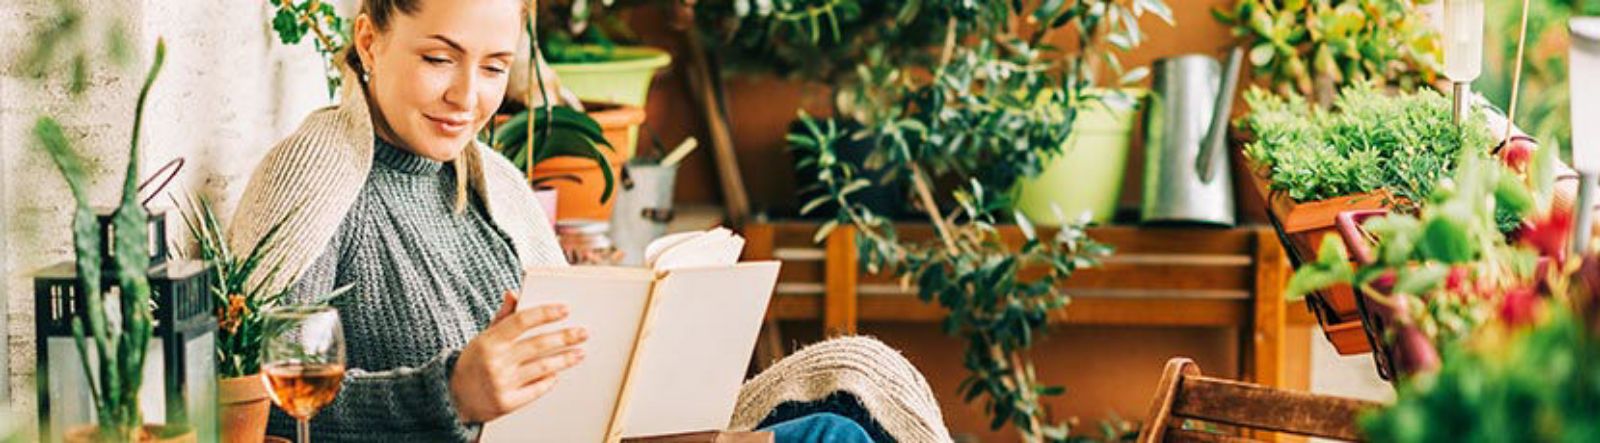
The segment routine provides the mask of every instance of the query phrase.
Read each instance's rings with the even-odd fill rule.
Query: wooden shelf
[[[1214,327],[1239,329],[1245,373],[1256,383],[1279,385],[1283,379],[1284,328],[1291,320],[1298,325],[1314,323],[1301,302],[1287,303],[1282,292],[1290,271],[1283,248],[1269,228],[1152,228],[1115,226],[1089,229],[1089,237],[1114,247],[1117,252],[1099,267],[1080,271],[1062,285],[1072,299],[1068,308],[1052,314],[1052,321],[1060,324],[1153,327]],[[860,322],[941,322],[944,310],[915,298],[915,288],[905,288],[889,276],[860,273],[854,231],[848,227],[839,227],[818,245],[812,241],[817,224],[809,222],[778,222],[748,225],[745,229],[747,259],[776,259],[784,262],[768,317],[775,320],[820,320],[829,335],[853,334]],[[896,231],[904,240],[930,239],[934,231],[927,225],[896,225]],[[1016,227],[1002,227],[1002,234],[1011,244],[1021,245],[1023,237]],[[1041,229],[1041,237],[1054,234],[1051,230]]]

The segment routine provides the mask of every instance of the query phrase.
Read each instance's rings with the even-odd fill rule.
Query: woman
[[[282,261],[281,271],[258,281],[270,288],[291,288],[291,302],[308,303],[340,286],[352,290],[330,301],[341,313],[348,350],[348,370],[338,397],[312,420],[318,441],[472,441],[480,425],[535,401],[583,357],[584,329],[571,328],[522,339],[526,331],[563,319],[563,306],[517,310],[514,293],[527,267],[565,264],[555,237],[519,170],[473,139],[500,106],[526,14],[522,0],[366,0],[356,20],[341,105],[316,112],[268,154],[252,178],[236,214],[229,240],[238,248],[252,248],[278,220],[284,222],[267,261]],[[901,357],[874,341],[856,339],[834,342],[805,354],[841,358],[796,358],[777,363],[784,377],[759,378],[742,393],[737,428],[768,427],[782,441],[949,440],[925,382]],[[271,429],[275,435],[292,435],[291,421],[275,409]],[[782,383],[782,379],[806,379],[806,384]]]

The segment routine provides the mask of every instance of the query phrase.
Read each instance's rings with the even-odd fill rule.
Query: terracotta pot
[[[618,157],[618,164],[624,163],[635,155],[639,128],[646,118],[645,110],[640,107],[609,103],[584,102],[586,113],[601,126],[604,138],[610,143]]]
[[[197,443],[198,439],[195,431],[192,427],[158,424],[145,424],[141,435],[138,440],[139,443]],[[64,443],[98,443],[97,439],[99,428],[91,423],[72,428],[67,430],[63,437]]]
[[[221,428],[221,441],[225,443],[262,443],[265,436],[271,405],[268,392],[259,375],[254,374],[245,376],[223,379],[218,382],[219,417]]]
[[[1271,191],[1268,169],[1252,164],[1250,178],[1253,186],[1266,203],[1269,214],[1275,222],[1274,226],[1287,241],[1285,246],[1304,263],[1315,260],[1321,244],[1327,235],[1337,235],[1336,220],[1341,212],[1357,210],[1385,210],[1391,194],[1382,190],[1366,193],[1307,202],[1296,202],[1285,193]],[[1359,303],[1354,290],[1347,285],[1340,285],[1308,295],[1308,305],[1316,316],[1325,333],[1341,355],[1361,354],[1372,351],[1358,327],[1361,320]]]
[[[538,185],[545,189],[554,189],[558,194],[556,214],[556,220],[581,219],[607,221],[611,219],[616,198],[621,189],[621,167],[632,153],[631,143],[635,138],[639,124],[644,121],[644,112],[641,108],[607,104],[586,104],[589,114],[600,124],[605,138],[615,148],[607,153],[614,181],[612,194],[602,202],[605,188],[602,168],[589,158],[569,157],[558,157],[545,160],[535,165],[532,178],[536,180],[544,180]]]

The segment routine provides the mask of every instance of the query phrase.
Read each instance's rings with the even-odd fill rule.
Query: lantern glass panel
[[[207,290],[212,275],[202,263],[182,260],[170,260],[152,268],[149,277],[156,307],[154,311],[155,329],[146,355],[144,382],[140,390],[140,407],[146,423],[186,424],[193,427],[199,441],[216,441],[218,433],[215,346],[215,320]],[[70,320],[78,315],[82,306],[73,265],[65,262],[35,274],[39,407],[41,440],[54,443],[70,428],[94,423],[94,412],[88,383],[78,349],[71,333]],[[109,279],[102,284],[109,309],[114,310],[118,295],[114,281]],[[98,361],[91,346],[90,368],[97,367]]]

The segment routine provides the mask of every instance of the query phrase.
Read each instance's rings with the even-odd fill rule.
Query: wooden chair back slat
[[[1244,438],[1228,434],[1185,429],[1179,428],[1169,428],[1167,431],[1165,441],[1172,443],[1259,443],[1259,440]]]
[[[1175,358],[1168,362],[1139,439],[1141,443],[1184,441],[1250,441],[1246,440],[1217,440],[1212,438],[1225,435],[1181,429],[1187,419],[1251,430],[1276,432],[1349,441],[1361,441],[1357,420],[1361,413],[1382,406],[1375,402],[1314,394],[1203,376],[1195,362],[1185,358]]]

